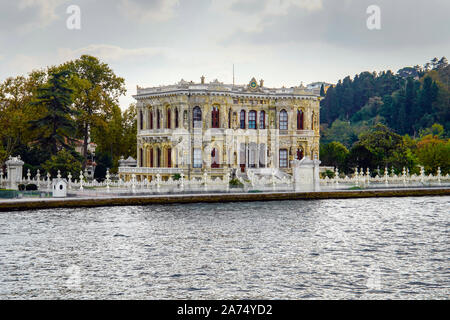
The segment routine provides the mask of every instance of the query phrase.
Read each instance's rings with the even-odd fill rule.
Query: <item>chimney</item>
[[[201,79],[201,84],[204,84],[205,82],[205,78],[202,74]]]
[[[262,78],[260,81],[260,87],[263,87],[264,83],[264,81]]]

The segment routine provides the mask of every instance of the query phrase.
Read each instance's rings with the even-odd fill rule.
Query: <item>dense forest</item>
[[[417,172],[420,166],[424,166],[427,172],[436,172],[439,166],[444,173],[449,172],[450,148],[448,137],[450,130],[450,92],[449,88],[450,68],[446,57],[439,59],[435,58],[423,66],[406,67],[399,70],[395,74],[390,70],[379,73],[363,72],[351,79],[349,75],[334,86],[329,88],[321,102],[321,159],[324,165],[340,166],[344,171],[351,172],[354,167],[384,168],[386,166],[407,167],[413,172]]]
[[[119,108],[119,97],[125,94],[125,82],[123,78],[116,76],[109,66],[93,56],[83,55],[78,59],[56,66],[52,66],[42,70],[34,70],[26,76],[9,77],[0,84],[0,164],[3,164],[9,155],[20,155],[25,163],[24,171],[30,169],[34,177],[38,168],[42,174],[50,173],[54,177],[59,169],[65,177],[69,171],[76,176],[93,157],[88,148],[90,140],[96,144],[95,160],[97,164],[96,177],[104,177],[107,167],[116,172],[119,156],[136,156],[136,112],[134,104],[124,111]]]

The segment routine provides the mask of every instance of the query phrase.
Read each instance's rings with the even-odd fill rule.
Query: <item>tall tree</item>
[[[7,156],[18,152],[17,148],[28,143],[34,139],[35,135],[29,128],[29,121],[37,118],[43,115],[46,107],[37,107],[29,105],[35,98],[37,88],[46,82],[47,73],[42,70],[32,71],[28,76],[20,76],[13,78],[7,78],[0,85],[0,149],[4,150],[0,158],[0,165],[5,160]]]
[[[35,101],[31,102],[31,105],[37,107],[46,107],[46,113],[39,119],[30,121],[30,129],[39,132],[37,140],[43,147],[48,149],[54,156],[60,149],[73,149],[68,143],[75,134],[76,128],[73,116],[77,115],[77,112],[71,108],[73,90],[68,84],[71,74],[68,70],[51,72],[47,83],[37,89],[37,96]]]
[[[323,97],[325,96],[324,84],[322,84],[320,90],[320,96]]]
[[[97,145],[97,153],[101,154],[104,160],[107,154],[113,163],[110,167],[113,173],[117,168],[118,161],[121,155],[125,157],[131,156],[136,158],[136,136],[137,132],[136,117],[136,109],[134,104],[131,104],[129,108],[122,112],[119,107],[115,106],[113,108],[111,116],[107,121],[107,126],[93,127],[92,136]]]
[[[79,112],[79,116],[77,117],[78,133],[83,140],[82,156],[84,157],[83,168],[85,167],[88,153],[87,151],[90,135],[90,130],[96,127],[105,126],[107,121],[111,114],[113,107],[118,106],[120,96],[126,93],[125,82],[123,78],[117,76],[107,64],[102,62],[98,58],[88,55],[82,55],[79,59],[65,63],[61,68],[67,68],[73,72],[76,76],[73,80],[73,85],[75,88],[75,96],[74,103],[75,107]]]

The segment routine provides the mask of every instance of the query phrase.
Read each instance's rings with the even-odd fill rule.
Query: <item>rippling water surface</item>
[[[395,198],[210,204],[164,205],[82,209],[69,209],[0,213],[0,298],[38,298],[173,299],[184,298],[235,299],[272,298],[306,299],[325,298],[376,299],[380,298],[405,299],[433,298],[448,299],[450,291],[449,217],[450,197],[425,197],[421,198]]]

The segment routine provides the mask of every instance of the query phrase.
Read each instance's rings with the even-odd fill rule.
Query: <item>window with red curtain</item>
[[[153,112],[154,111],[150,110],[149,121],[149,128],[152,129],[153,129]]]
[[[303,150],[301,149],[297,149],[297,160],[299,160],[303,159]]]
[[[150,151],[150,167],[154,167],[154,158],[153,160],[154,155],[153,148],[151,148]]]
[[[304,128],[303,122],[304,122],[303,118],[304,116],[302,110],[298,110],[297,113],[297,130],[303,130]]]
[[[168,148],[167,151],[167,162],[168,168],[171,168],[172,166],[171,152],[171,148]]]
[[[219,111],[218,107],[214,106],[215,107],[212,107],[211,117],[212,121],[212,128],[219,128]]]
[[[157,152],[157,167],[161,167],[161,151],[158,147]]]
[[[211,167],[214,168],[219,168],[219,166],[218,153],[216,148],[213,148],[211,152],[211,162],[212,160]]]
[[[166,126],[169,130],[171,127],[171,110],[169,109],[167,109],[167,126]]]
[[[158,108],[157,113],[157,129],[160,129],[161,125],[160,124],[161,118],[160,111]]]

